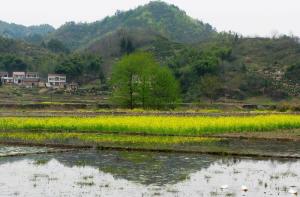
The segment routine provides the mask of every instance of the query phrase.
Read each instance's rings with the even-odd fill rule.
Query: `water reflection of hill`
[[[73,152],[57,154],[37,155],[32,155],[24,157],[6,158],[0,158],[0,165],[9,162],[15,162],[26,159],[30,159],[38,161],[45,161],[55,159],[66,166],[70,167],[77,166],[89,166],[97,168],[101,171],[112,174],[115,178],[120,178],[148,185],[153,184],[159,185],[175,183],[179,182],[188,178],[190,174],[202,169],[207,168],[213,163],[217,161],[217,157],[206,155],[182,154],[172,154],[129,152],[107,151],[96,152],[98,151],[83,151],[79,152]]]
[[[4,158],[0,158],[0,165],[10,162],[15,162],[27,159],[34,160],[38,163],[44,163],[49,160],[54,159],[66,166],[70,167],[77,166],[88,166],[96,168],[103,172],[112,174],[114,177],[136,182],[147,185],[153,184],[157,185],[174,184],[182,181],[188,178],[190,174],[208,168],[214,164],[221,164],[226,166],[230,166],[235,164],[241,162],[241,158],[224,157],[220,157],[208,155],[194,154],[178,154],[133,152],[111,151],[96,151],[85,151],[39,155],[32,155],[24,157]],[[276,162],[280,162],[277,159]]]

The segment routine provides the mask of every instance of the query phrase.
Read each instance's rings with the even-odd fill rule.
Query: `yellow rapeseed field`
[[[76,132],[106,132],[129,133],[159,134],[164,135],[195,135],[230,132],[257,131],[268,131],[300,128],[300,115],[259,115],[257,116],[242,116],[220,117],[209,117],[205,116],[193,117],[163,116],[110,116],[88,117],[52,117],[40,118],[32,117],[26,118],[20,117],[0,118],[0,130],[5,131],[51,131],[55,132],[59,131]]]

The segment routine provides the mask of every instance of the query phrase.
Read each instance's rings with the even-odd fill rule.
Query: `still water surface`
[[[300,190],[300,160],[259,159],[235,157],[224,157],[194,154],[177,154],[130,152],[89,150],[85,151],[21,156],[17,157],[0,157],[0,196],[29,196],[34,197],[49,196],[127,196],[131,197],[138,196],[245,196],[251,197],[262,196],[294,196],[287,191],[291,188],[295,190]],[[21,147],[0,147],[0,153],[5,154],[5,150],[9,152],[26,151],[32,152],[40,150],[32,147],[26,150]],[[242,184],[248,187],[248,192],[241,191]],[[221,189],[221,185],[228,185],[228,189]]]

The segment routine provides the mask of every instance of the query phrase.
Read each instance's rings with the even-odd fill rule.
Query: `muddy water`
[[[128,196],[132,197],[137,196],[220,196],[293,196],[287,192],[291,187],[295,190],[300,190],[300,160],[279,160],[213,156],[209,155],[189,154],[176,154],[129,152],[107,151],[90,151],[85,151],[24,156],[18,157],[0,158],[0,196],[52,196]],[[240,189],[243,184],[249,189],[246,193]],[[221,189],[221,185],[228,185],[227,189]],[[5,148],[10,151],[13,148]],[[4,146],[1,151],[4,152]]]

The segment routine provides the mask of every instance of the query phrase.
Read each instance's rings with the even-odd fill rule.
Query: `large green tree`
[[[142,106],[144,108],[160,108],[165,107],[170,104],[174,104],[178,98],[178,84],[170,71],[167,67],[161,67],[155,60],[153,56],[149,53],[139,52],[124,56],[121,60],[115,64],[112,71],[111,82],[113,93],[113,102],[119,105],[131,108],[132,109],[136,107]]]
[[[151,106],[158,109],[165,108],[171,108],[175,107],[177,101],[178,101],[180,89],[179,87],[179,83],[175,78],[171,72],[167,67],[164,67],[159,69],[154,73],[153,78],[152,88],[150,101],[149,106]]]

